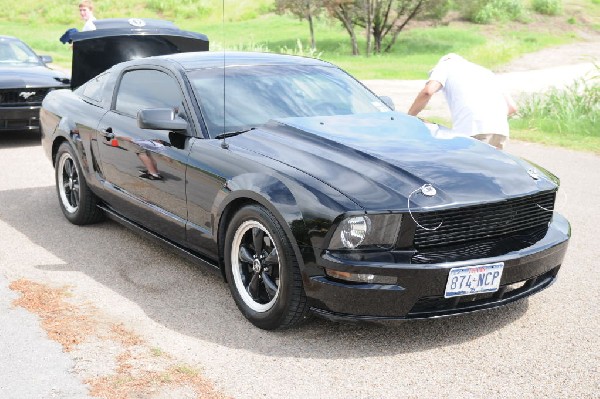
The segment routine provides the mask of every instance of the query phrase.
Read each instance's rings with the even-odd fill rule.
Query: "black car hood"
[[[409,196],[411,209],[459,206],[492,202],[557,188],[556,183],[542,171],[538,171],[539,179],[535,179],[527,171],[535,169],[531,164],[471,138],[442,139],[434,137],[420,120],[397,112],[386,112],[373,114],[298,118],[289,118],[272,121],[261,128],[233,138],[230,142],[296,168],[326,183],[343,193],[364,209],[373,210],[407,210]],[[423,184],[432,184],[437,190],[436,196],[428,197],[417,191]]]
[[[65,85],[61,80],[66,78],[65,74],[58,71],[53,70],[41,65],[21,65],[17,66],[4,66],[0,68],[0,89],[17,88],[53,87],[60,87]]]

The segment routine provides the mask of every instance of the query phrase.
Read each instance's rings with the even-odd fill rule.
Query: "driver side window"
[[[115,109],[119,113],[131,116],[135,118],[139,110],[151,108],[168,108],[175,109],[181,117],[184,112],[183,107],[183,97],[179,85],[175,79],[166,73],[157,70],[141,69],[126,72],[122,77],[119,87],[116,100]]]

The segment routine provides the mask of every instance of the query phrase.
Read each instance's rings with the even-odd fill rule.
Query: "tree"
[[[434,19],[441,19],[448,8],[443,6],[448,4],[450,0],[323,0],[325,7],[331,15],[340,21],[350,36],[354,55],[359,54],[355,30],[357,26],[365,30],[367,46],[366,51],[367,55],[371,53],[389,52],[396,42],[400,32],[405,28],[410,21],[419,16]],[[383,42],[388,39],[386,44]]]
[[[342,24],[351,38],[352,52],[353,55],[359,55],[359,51],[357,39],[355,31],[355,27],[360,16],[364,11],[364,7],[361,11],[363,0],[323,0],[324,6],[330,15],[339,20]]]
[[[301,19],[306,19],[309,24],[311,43],[311,48],[316,51],[316,42],[314,30],[314,24],[313,19],[320,11],[322,7],[322,0],[276,0],[276,9],[278,13],[290,12]]]

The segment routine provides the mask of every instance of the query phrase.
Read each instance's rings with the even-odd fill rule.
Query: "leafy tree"
[[[356,33],[355,32],[355,28],[361,14],[362,0],[323,0],[324,7],[328,10],[329,15],[339,20],[349,35],[351,40],[352,50],[352,55],[359,55],[359,51]]]
[[[288,11],[301,19],[305,19],[308,21],[311,41],[311,48],[316,51],[316,42],[314,30],[314,24],[313,20],[320,12],[322,8],[322,0],[276,0],[275,4],[277,13],[282,13]]]
[[[410,21],[417,17],[436,19],[441,19],[448,9],[447,5],[450,0],[323,0],[325,7],[331,15],[340,21],[350,36],[354,55],[359,54],[355,30],[357,26],[365,30],[367,41],[367,54],[373,53],[389,52],[396,42],[400,33]],[[389,40],[384,44],[385,39]]]

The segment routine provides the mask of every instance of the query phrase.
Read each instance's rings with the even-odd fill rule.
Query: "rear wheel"
[[[78,161],[70,144],[66,142],[60,145],[56,157],[55,172],[55,176],[58,198],[61,209],[66,218],[72,223],[78,225],[90,224],[102,220],[104,215],[102,211],[98,206],[99,201],[95,194],[90,190],[85,179]]]
[[[238,307],[247,319],[259,328],[270,330],[290,327],[300,322],[305,316],[308,310],[299,267],[291,245],[284,230],[274,216],[266,209],[256,204],[240,209],[233,217],[226,233],[225,250],[226,274],[231,292]]]

